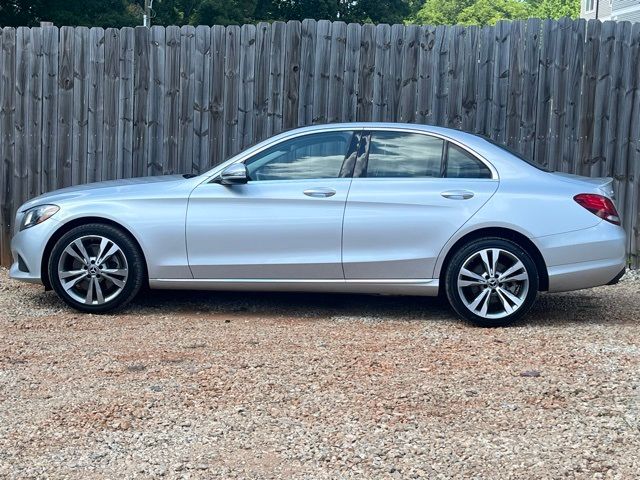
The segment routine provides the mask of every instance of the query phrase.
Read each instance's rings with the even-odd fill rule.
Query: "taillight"
[[[574,200],[583,207],[599,217],[615,225],[620,225],[620,218],[615,206],[611,200],[604,196],[596,194],[579,194],[574,196]]]

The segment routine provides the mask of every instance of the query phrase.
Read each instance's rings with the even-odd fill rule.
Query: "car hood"
[[[24,210],[33,206],[49,203],[60,202],[66,199],[75,198],[82,194],[102,189],[107,189],[116,190],[156,183],[182,182],[186,181],[184,175],[166,175],[160,176],[141,177],[98,182],[68,187],[52,191],[41,195],[30,200],[23,205],[19,210]]]

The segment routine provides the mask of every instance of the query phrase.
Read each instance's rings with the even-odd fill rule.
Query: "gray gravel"
[[[527,320],[514,328],[486,330],[471,328],[454,317],[446,304],[437,299],[341,295],[241,294],[160,292],[148,294],[118,316],[81,315],[68,309],[50,292],[8,280],[4,269],[0,274],[0,478],[484,478],[638,478],[640,462],[640,274],[630,274],[617,286],[558,295],[542,295]]]

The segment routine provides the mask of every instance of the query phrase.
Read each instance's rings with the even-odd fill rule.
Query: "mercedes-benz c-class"
[[[68,305],[86,312],[106,312],[126,305],[145,284],[154,289],[185,289],[344,292],[430,296],[444,293],[457,314],[481,326],[507,325],[526,314],[540,291],[559,292],[615,283],[625,271],[625,235],[614,203],[611,179],[596,179],[546,171],[507,149],[475,135],[449,129],[421,125],[358,123],[306,127],[282,133],[258,144],[199,176],[179,175],[116,180],[61,189],[30,200],[19,208],[13,229],[11,277],[52,288]]]

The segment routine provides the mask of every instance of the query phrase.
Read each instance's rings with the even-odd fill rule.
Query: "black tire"
[[[95,223],[75,227],[60,238],[53,247],[48,264],[48,272],[52,288],[63,301],[73,308],[83,312],[94,313],[102,313],[111,312],[125,306],[136,296],[145,282],[146,274],[146,265],[143,255],[135,241],[126,233],[115,227],[108,225]],[[126,277],[110,277],[123,285],[119,286],[107,279],[105,273],[117,270],[105,270],[100,281],[105,283],[106,288],[112,288],[114,297],[110,300],[105,294],[103,303],[86,304],[78,300],[79,292],[75,291],[80,285],[89,284],[88,271],[78,276],[85,276],[73,287],[68,290],[64,288],[59,273],[61,257],[65,256],[62,262],[76,262],[73,268],[87,270],[86,266],[64,251],[76,240],[82,239],[97,242],[99,237],[104,238],[119,248],[118,259],[104,261],[116,261],[125,262],[122,266],[114,268],[125,268],[117,272],[127,271]],[[91,287],[92,295],[97,295],[97,287]],[[90,248],[99,248],[89,244],[87,251],[91,256]],[[100,277],[101,271],[97,271],[95,276]],[[101,288],[101,294],[108,291]],[[91,260],[92,265],[96,260]],[[74,247],[76,254],[78,249]]]
[[[539,286],[539,274],[535,263],[528,252],[513,241],[497,237],[488,237],[471,241],[455,252],[448,265],[445,277],[445,288],[447,297],[451,306],[459,316],[477,326],[484,327],[500,327],[510,325],[522,318],[530,309],[535,301]],[[525,281],[498,283],[498,280],[491,280],[492,285],[464,286],[458,280],[463,266],[474,265],[466,262],[481,262],[480,252],[488,249],[498,249],[508,253],[497,254],[499,261],[511,261],[520,260],[526,270],[518,270],[519,276],[528,275],[526,286]],[[470,299],[476,299],[484,294],[483,290],[489,290],[486,295],[489,308],[486,316],[481,316],[470,309],[473,304]],[[517,304],[509,301],[503,293],[505,289],[514,289],[508,294],[518,293],[522,296],[520,305],[512,313],[508,313],[508,307],[504,306],[505,302],[512,310]],[[487,318],[492,315],[505,315],[499,318]],[[463,300],[462,295],[470,297]],[[502,308],[504,312],[498,312]],[[470,307],[466,305],[471,302]]]

